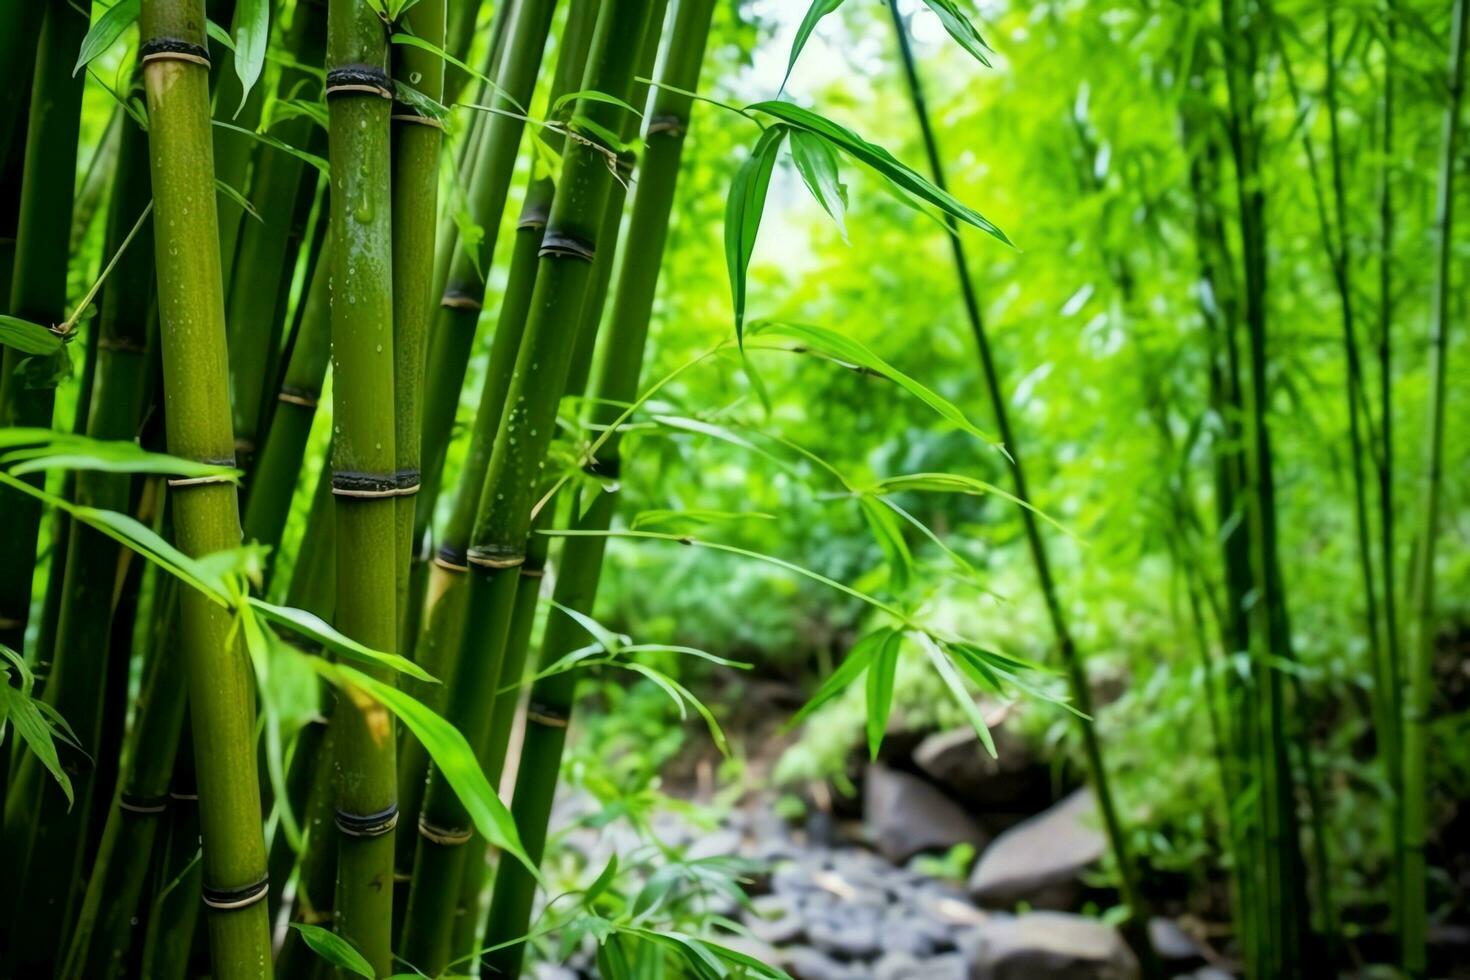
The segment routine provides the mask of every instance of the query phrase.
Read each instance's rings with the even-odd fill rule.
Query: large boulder
[[[919,777],[880,766],[873,766],[868,770],[864,792],[864,814],[865,828],[874,846],[892,862],[901,863],[923,851],[941,851],[962,843],[968,843],[979,849],[985,842],[985,835],[960,806]]]
[[[1139,973],[1137,960],[1116,929],[1095,920],[1071,914],[1054,912],[1035,912],[1015,917],[996,917],[975,928],[966,945],[970,980],[1137,980]]]
[[[1002,714],[992,714],[991,734],[998,753],[992,757],[969,726],[928,735],[914,750],[911,761],[932,781],[952,797],[972,807],[991,811],[1014,812],[1034,812],[1049,803],[1049,776],[1046,766],[1038,761],[1024,740]]]
[[[1079,790],[1047,810],[999,835],[982,853],[971,874],[968,887],[971,896],[979,905],[1005,908],[1024,901],[1037,908],[1064,909],[1074,907],[1082,892],[1081,875],[1100,860],[1107,844],[1097,824],[1096,806],[1090,790]]]

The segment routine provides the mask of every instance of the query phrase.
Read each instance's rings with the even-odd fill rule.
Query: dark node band
[[[104,337],[99,339],[98,344],[99,349],[115,353],[121,353],[143,355],[148,353],[147,344],[125,337]]]
[[[607,459],[594,459],[583,467],[585,474],[607,479],[619,479],[621,470],[620,458],[615,456]]]
[[[316,408],[319,400],[319,393],[312,389],[288,385],[282,385],[278,394],[278,400],[284,403],[293,404],[312,409]]]
[[[269,889],[268,875],[263,875],[257,882],[243,887],[231,889],[220,889],[205,885],[201,888],[204,904],[214,910],[227,911],[243,909],[255,904],[267,896]]]
[[[139,65],[156,60],[178,60],[187,61],[209,67],[211,63],[208,50],[205,46],[179,38],[157,37],[145,41],[140,44],[138,56]]]
[[[533,700],[528,703],[526,716],[528,720],[548,727],[567,728],[569,720],[569,714],[566,709],[557,706],[553,706],[537,700]]]
[[[477,312],[482,309],[482,302],[481,298],[463,287],[451,286],[446,290],[441,299],[441,307],[470,310]]]
[[[473,830],[466,828],[446,828],[437,825],[428,820],[421,814],[418,823],[418,828],[420,835],[433,843],[443,846],[458,846],[466,843],[473,837]]]
[[[527,565],[522,565],[520,572],[521,578],[535,579],[539,579],[543,578],[545,573],[542,567]]]
[[[167,480],[167,485],[174,489],[224,483],[228,484],[234,482],[232,475],[223,475],[177,478],[171,478]],[[237,464],[236,456],[232,455],[228,457],[210,458],[197,458],[196,462],[206,465],[235,468]]]
[[[448,545],[443,545],[438,550],[435,556],[436,563],[443,567],[462,571],[467,568],[467,558],[465,550]]]
[[[122,811],[132,814],[147,815],[156,815],[166,811],[170,797],[166,794],[157,796],[145,796],[124,792],[119,794],[119,806]]]
[[[355,94],[366,94],[377,95],[386,99],[392,99],[392,81],[387,72],[380,67],[363,64],[335,67],[327,72],[325,95],[329,98],[340,95]]]
[[[381,836],[391,832],[397,826],[399,811],[396,803],[383,810],[372,814],[350,814],[340,810],[335,810],[335,821],[338,831],[347,836],[368,838]]]
[[[686,131],[686,122],[678,116],[668,115],[651,117],[646,131],[648,136],[662,134],[677,138],[683,136]]]
[[[466,550],[465,556],[468,563],[487,568],[498,569],[517,567],[524,564],[525,558],[523,550],[501,545],[474,546]]]
[[[564,232],[548,230],[545,235],[538,255],[542,257],[555,256],[577,258],[590,263],[595,258],[595,247],[593,243],[579,236]]]
[[[637,160],[637,155],[632,152],[624,152],[617,155],[614,169],[617,176],[625,182],[631,179]]]
[[[334,471],[332,475],[332,491],[334,495],[367,498],[393,496],[398,495],[398,481],[397,474],[376,474],[348,471]]]
[[[535,230],[544,228],[549,218],[548,208],[537,206],[524,208],[517,226],[517,230]]]
[[[401,496],[407,496],[417,493],[420,487],[420,471],[416,468],[407,468],[395,472],[394,476],[396,493]]]

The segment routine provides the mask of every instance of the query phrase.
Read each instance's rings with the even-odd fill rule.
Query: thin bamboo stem
[[[1046,546],[1032,510],[1022,507],[1020,513],[1049,618],[1068,679],[1073,702],[1080,713],[1078,721],[1090,778],[1111,850],[1118,867],[1120,893],[1129,913],[1123,929],[1149,976],[1159,975],[1159,967],[1147,933],[1147,905],[1138,886],[1137,873],[1113,796],[1096,731],[1090,719],[1093,715],[1091,690],[1082,657],[1075,644],[1054,583]],[[987,390],[1000,439],[1011,459],[1011,474],[1018,498],[1027,503],[1030,499],[1021,453],[1010,423],[1006,399],[1001,386],[958,228],[951,218],[947,229],[967,317],[975,339]],[[910,93],[933,178],[940,188],[946,187],[944,170],[902,18],[893,0],[889,3]]]
[[[1404,883],[1402,950],[1404,972],[1416,980],[1427,975],[1428,885],[1426,850],[1429,831],[1430,786],[1427,774],[1433,671],[1437,636],[1435,628],[1435,561],[1442,482],[1449,319],[1451,298],[1456,163],[1459,146],[1470,0],[1459,0],[1454,7],[1445,80],[1446,99],[1443,113],[1437,195],[1434,222],[1436,245],[1434,277],[1430,316],[1428,377],[1429,388],[1424,447],[1422,526],[1418,546],[1411,642],[1408,649],[1408,689],[1405,706],[1403,747],[1404,809],[1403,819]]]

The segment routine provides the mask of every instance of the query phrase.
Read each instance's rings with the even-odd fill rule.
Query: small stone
[[[808,924],[807,935],[813,947],[842,960],[869,959],[874,957],[880,952],[878,930],[874,922],[861,922],[839,912],[840,918],[819,919]]]
[[[969,954],[970,980],[1137,980],[1139,973],[1137,961],[1117,930],[1093,919],[1059,912],[1034,912],[1012,918],[997,917],[976,928],[965,945]]]
[[[752,910],[745,915],[745,923],[756,939],[775,945],[786,945],[801,942],[805,935],[805,923],[799,912],[796,900],[789,896],[771,895],[755,899],[752,903]]]
[[[967,980],[967,965],[963,955],[949,954],[927,958],[920,958],[904,953],[890,953],[879,959],[873,966],[872,980]]]
[[[1162,917],[1154,917],[1149,920],[1148,931],[1150,941],[1158,958],[1176,969],[1185,969],[1204,964],[1205,958],[1203,951],[1197,943],[1173,920]]]
[[[1077,791],[1053,807],[1000,835],[982,853],[969,879],[969,893],[978,904],[996,907],[1009,907],[1024,901],[1038,908],[1061,909],[1073,907],[1081,893],[1081,876],[1102,858],[1106,845],[1102,833],[1096,826],[1096,807],[1090,790]]]
[[[796,947],[786,952],[785,959],[785,969],[797,980],[856,980],[855,974],[845,965],[817,950],[806,947]]]
[[[924,851],[942,851],[961,843],[968,843],[979,849],[985,842],[984,834],[958,805],[932,786],[915,776],[873,765],[867,772],[864,795],[864,820],[869,836],[883,856],[894,862],[902,862]]]

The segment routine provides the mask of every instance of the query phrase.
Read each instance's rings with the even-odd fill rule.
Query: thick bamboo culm
[[[66,317],[66,276],[82,80],[71,75],[76,52],[87,29],[89,3],[81,11],[64,0],[44,0],[39,36],[32,35],[35,63],[24,148],[24,159],[7,314],[49,326],[60,324]],[[22,651],[29,610],[41,510],[40,502],[7,488],[0,493],[7,519],[7,532],[0,536],[0,643]],[[26,377],[16,375],[26,355],[8,345],[0,356],[0,424],[50,427],[55,389],[47,384],[27,385],[27,376],[47,371],[56,362],[32,364]]]
[[[389,48],[381,20],[366,0],[330,0],[327,49],[331,224],[333,230],[331,304],[334,435],[331,461],[337,545],[337,598],[334,624],[346,635],[377,650],[397,649],[396,585],[398,573],[395,499],[415,486],[417,475],[397,473],[395,452],[391,152],[392,87],[388,72]],[[394,720],[385,707],[350,688],[340,693],[332,718],[337,784],[335,821],[340,832],[335,906],[338,929],[382,975],[392,971],[391,922],[393,831],[397,823]],[[392,684],[393,673],[379,667],[379,678]]]
[[[257,216],[241,223],[227,307],[233,419],[239,465],[249,473],[254,468],[263,417],[262,400],[274,378],[275,354],[282,342],[279,296],[288,292],[300,242],[296,225],[303,211],[310,211],[319,176],[297,156],[272,147],[260,147],[248,197]],[[325,50],[326,0],[303,0],[297,3],[286,42],[287,51],[302,65],[320,65]],[[274,139],[320,154],[325,134],[306,116],[279,121],[270,129]],[[277,98],[318,99],[321,83],[308,71],[288,66],[282,70],[276,86]],[[250,480],[247,486],[247,532],[250,492],[264,481]]]
[[[610,423],[621,405],[635,397],[692,102],[686,92],[697,88],[714,0],[681,0],[676,9],[668,53],[659,78],[669,88],[657,88],[649,116],[645,150],[627,233],[630,248],[617,284],[603,360],[594,390],[593,422]],[[534,862],[541,859],[575,687],[573,674],[558,674],[535,683],[532,688],[512,807],[523,844]],[[502,861],[495,878],[484,941],[486,947],[501,946],[487,954],[483,976],[518,977],[524,955],[524,945],[510,942],[525,933],[536,883],[520,865]],[[591,612],[606,541],[600,536],[568,538],[563,550],[555,592],[556,600],[578,611]],[[541,665],[550,664],[583,641],[570,617],[553,615],[542,640]],[[592,530],[609,528],[618,495],[602,493],[576,526]],[[615,433],[599,454],[599,467],[616,473],[619,440]]]
[[[454,247],[441,302],[429,334],[425,374],[427,381],[422,408],[421,485],[416,504],[415,541],[425,540],[441,482],[441,472],[486,288],[481,271],[490,269],[524,125],[517,113],[530,102],[554,13],[555,0],[516,0],[514,20],[507,32],[492,104],[497,110],[486,122],[466,201],[471,219],[485,231],[478,248],[478,265],[461,244]]]
[[[554,186],[548,174],[532,179],[517,230],[479,405],[462,468],[462,479],[438,552],[429,573],[429,596],[423,618],[427,625],[415,642],[415,660],[430,674],[447,680],[454,676],[464,615],[467,568],[465,557],[483,478],[500,420],[534,285],[538,251]],[[553,101],[580,85],[596,13],[596,0],[573,0],[560,40],[550,94]],[[422,746],[408,739],[400,757],[400,802],[407,819],[416,820],[423,794],[428,761]],[[413,694],[436,710],[443,711],[446,685],[419,684],[411,687]],[[406,835],[399,840],[400,868],[409,872],[417,842]],[[409,603],[423,601],[410,590]]]
[[[102,312],[97,323],[97,396],[84,430],[92,438],[133,440],[143,409],[150,365],[148,354],[153,247],[151,219],[143,217],[150,200],[146,134],[130,124],[124,133],[104,252],[117,255],[142,217],[139,231],[121,257],[102,295]],[[110,753],[104,726],[108,673],[128,666],[108,663],[110,651],[126,659],[127,649],[111,651],[112,604],[117,590],[121,546],[102,532],[77,523],[68,534],[58,626],[45,698],[64,718],[69,718],[84,753],[94,760]],[[32,799],[31,836],[27,848],[32,873],[14,881],[22,896],[14,926],[59,957],[78,896],[72,893],[84,876],[87,822],[95,807],[106,808],[109,785],[97,786],[98,766],[79,765],[72,782],[75,805],[69,802],[32,754],[22,756],[13,791],[17,800]],[[82,505],[123,512],[130,510],[133,480],[127,475],[83,470],[76,475],[75,500]]]
[[[169,452],[185,458],[213,462],[233,460],[223,299],[209,113],[209,78],[203,4],[198,0],[144,0],[141,54],[150,121],[149,142],[153,188],[160,327]],[[190,588],[180,595],[181,639],[187,677],[203,851],[201,867],[214,974],[225,979],[270,976],[270,948],[266,917],[266,860],[258,784],[239,775],[255,771],[254,677],[227,611]],[[202,555],[239,545],[240,529],[235,486],[227,481],[173,480],[171,492],[178,545],[189,555]]]
[[[549,446],[596,249],[596,239],[611,182],[610,152],[593,138],[586,143],[569,141],[558,188],[543,240],[531,309],[506,401],[510,407],[500,427],[487,471],[467,561],[472,567],[468,610],[458,668],[450,688],[446,716],[478,751],[486,740],[491,706],[510,624],[541,463]],[[419,825],[421,830],[404,941],[404,957],[432,972],[447,953],[471,828],[464,807],[431,768]],[[647,3],[607,0],[600,12],[582,87],[622,98],[628,95],[650,11]],[[609,103],[582,99],[577,111],[608,131],[619,130],[625,110]]]
[[[402,102],[394,105],[392,133],[393,173],[392,193],[395,415],[395,449],[398,473],[418,475],[420,467],[421,417],[425,342],[435,309],[433,288],[437,226],[437,201],[442,125]],[[415,46],[397,45],[394,51],[394,75],[435,102],[443,97],[445,66],[439,55]],[[414,638],[405,627],[410,584],[408,576],[415,516],[414,497],[401,495],[394,504],[399,546],[397,594],[402,649],[411,649]],[[442,46],[445,38],[446,0],[425,0],[406,12],[404,29],[433,45]],[[474,8],[477,4],[461,3],[455,6]]]

